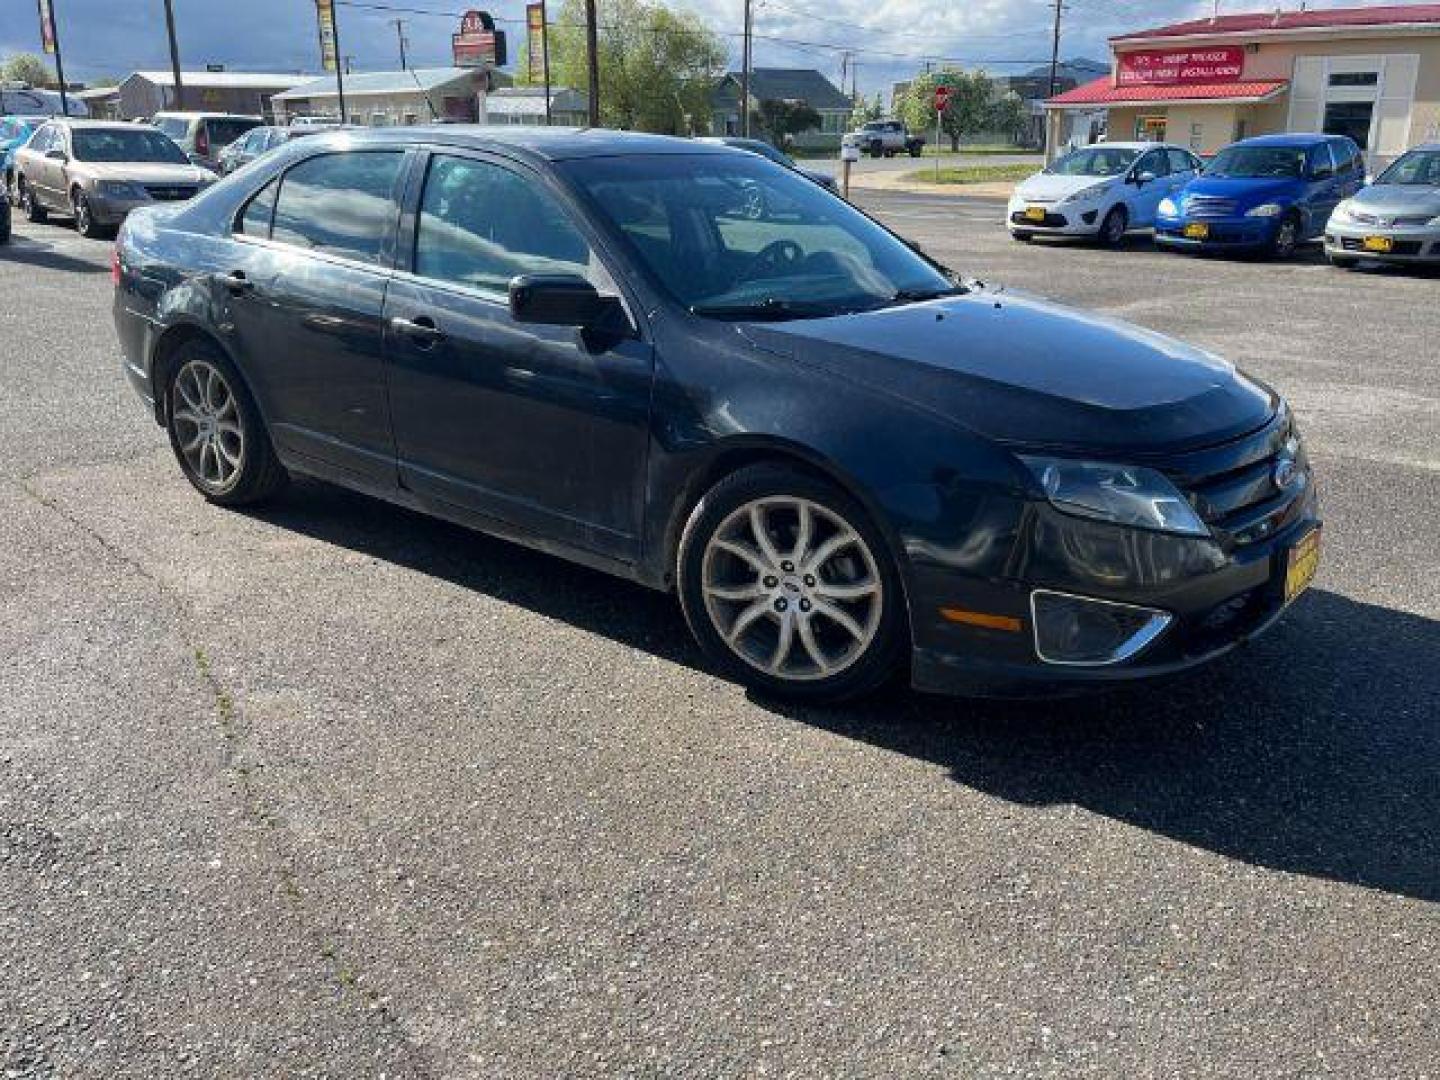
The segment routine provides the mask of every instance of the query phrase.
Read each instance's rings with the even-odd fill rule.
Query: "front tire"
[[[1294,256],[1300,241],[1300,221],[1297,215],[1292,212],[1283,216],[1270,246],[1269,253],[1273,259],[1288,259]]]
[[[95,219],[87,197],[83,192],[77,190],[72,195],[72,205],[74,221],[77,232],[84,237],[91,239],[100,239],[105,233],[104,228]]]
[[[1112,248],[1118,247],[1123,243],[1128,227],[1128,212],[1123,205],[1117,205],[1107,212],[1101,224],[1097,239],[1101,246]]]
[[[1031,243],[1034,238],[1034,233],[1015,231],[1011,233],[1013,240],[1023,243]]]
[[[265,501],[283,488],[289,477],[278,460],[258,410],[236,368],[213,343],[197,340],[181,346],[167,388],[166,425],[173,451],[187,479],[208,500],[222,506],[239,506]]]
[[[678,559],[678,590],[687,622],[705,653],[724,674],[765,694],[794,701],[831,702],[857,697],[876,689],[892,675],[904,638],[902,588],[883,536],[853,499],[825,480],[787,465],[762,465],[744,469],[721,481],[698,502],[683,532]]]

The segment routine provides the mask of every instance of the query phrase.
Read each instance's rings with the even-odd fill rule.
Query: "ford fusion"
[[[188,203],[132,213],[117,241],[115,315],[126,373],[168,436],[183,475],[212,503],[242,506],[274,495],[291,474],[309,474],[674,592],[702,649],[719,670],[770,695],[831,701],[873,690],[901,667],[922,690],[998,695],[1052,693],[1178,671],[1217,656],[1269,626],[1314,576],[1320,535],[1312,473],[1288,406],[1274,391],[1217,357],[1158,334],[957,277],[813,182],[757,156],[655,136],[552,129],[483,132],[442,127],[317,135],[285,146]],[[745,198],[759,187],[768,213],[748,218]]]

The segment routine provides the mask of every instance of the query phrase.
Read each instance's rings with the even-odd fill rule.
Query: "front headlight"
[[[1332,219],[1340,221],[1350,221],[1353,200],[1347,199],[1341,201],[1336,207],[1332,214]]]
[[[1270,218],[1278,215],[1282,213],[1284,208],[1278,204],[1274,203],[1266,203],[1253,208],[1246,213],[1246,217],[1263,218]]]
[[[1159,213],[1163,215],[1173,217],[1179,215],[1179,209],[1176,203],[1172,198],[1166,197],[1160,201],[1157,208]]]
[[[130,182],[124,181],[102,180],[97,183],[98,192],[105,196],[123,199],[143,199],[148,197],[148,193],[140,185]]]
[[[1052,505],[1063,512],[1118,524],[1183,535],[1209,536],[1209,529],[1171,482],[1155,469],[1070,459],[1020,455],[1021,459],[1038,481]]]
[[[1090,186],[1065,197],[1059,200],[1061,204],[1080,202],[1099,197],[1109,188],[1110,184],[1106,182]]]
[[[1440,227],[1440,216],[1437,216],[1431,219],[1427,222],[1427,227]]]

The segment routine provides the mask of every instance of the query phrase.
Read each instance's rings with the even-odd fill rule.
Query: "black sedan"
[[[717,667],[769,694],[830,701],[875,689],[903,662],[919,688],[970,693],[1050,692],[1176,671],[1221,654],[1270,625],[1314,575],[1320,529],[1310,469],[1286,403],[1221,359],[1157,334],[958,278],[816,184],[758,157],[669,138],[599,131],[434,128],[322,134],[286,146],[185,205],[132,214],[117,241],[115,315],[126,373],[166,430],[184,475],[211,502],[239,506],[272,496],[293,472],[316,476],[678,593],[689,626]],[[762,221],[744,216],[745,192],[760,186],[771,211]]]

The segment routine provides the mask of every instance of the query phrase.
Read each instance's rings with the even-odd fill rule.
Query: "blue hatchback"
[[[1290,257],[1301,242],[1320,236],[1338,202],[1356,193],[1365,183],[1364,160],[1359,147],[1347,137],[1312,134],[1278,134],[1242,140],[1222,150],[1196,179],[1158,205],[1155,238],[1157,245],[1176,249],[1265,251],[1278,257]]]

